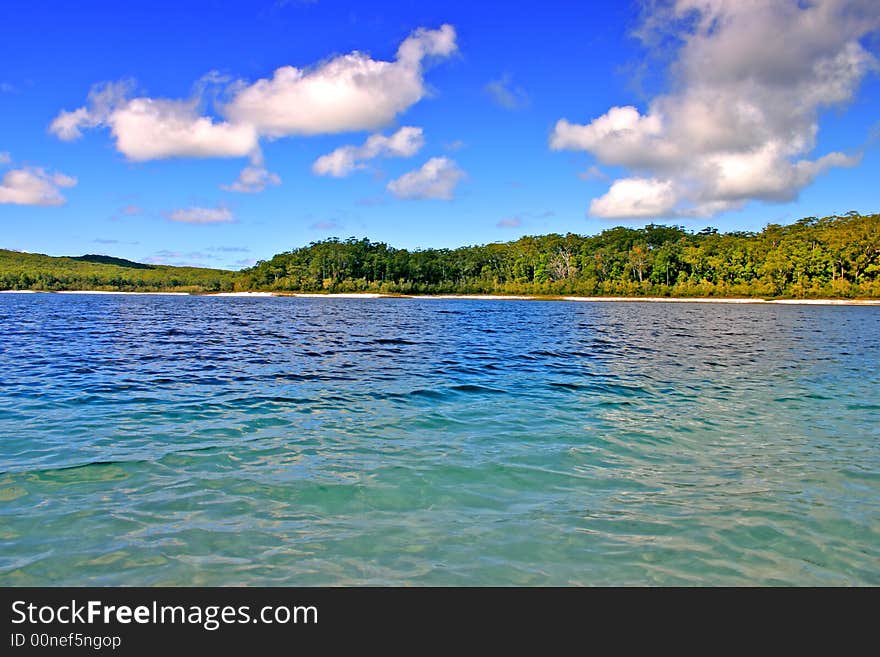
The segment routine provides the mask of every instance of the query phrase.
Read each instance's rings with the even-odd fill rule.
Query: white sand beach
[[[668,297],[594,297],[566,296],[561,299],[568,301],[591,302],[681,302],[708,303],[733,303],[737,304],[748,303],[763,303],[764,299],[750,298],[690,298]]]
[[[880,300],[872,299],[780,299],[767,301],[766,303],[781,304],[806,305],[880,305]]]
[[[368,299],[392,297],[396,295],[385,295],[377,293],[330,293],[326,294],[318,293],[293,293],[285,296],[289,296],[305,298],[321,298],[325,297],[330,298],[363,298]]]
[[[53,294],[72,294],[95,295],[150,295],[177,296],[188,295],[188,292],[138,292],[116,291],[86,290],[72,290],[66,291],[60,291],[50,292]]]
[[[880,305],[880,300],[842,299],[782,299],[770,300],[758,298],[713,298],[699,297],[691,298],[669,297],[586,297],[566,296],[561,299],[568,301],[591,302],[640,302],[695,303],[746,304],[775,304],[798,305]]]
[[[542,297],[530,295],[404,295],[408,298],[444,299],[464,299],[487,300],[532,300],[541,299]]]
[[[618,302],[754,304],[865,306],[880,306],[880,299],[772,299],[752,298],[666,297],[560,296],[522,295],[418,295],[367,293],[319,293],[267,292],[261,291],[194,294],[187,292],[133,292],[92,290],[45,292],[33,290],[0,290],[0,294],[35,294],[40,293],[59,294],[109,295],[207,296],[212,297],[250,297],[254,298],[275,297],[363,299],[418,299],[441,300],[469,299],[474,300],[538,300],[551,301],[558,300],[580,302]]]

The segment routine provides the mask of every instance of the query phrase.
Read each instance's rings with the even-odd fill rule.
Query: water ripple
[[[0,585],[462,584],[580,585],[585,584],[880,584],[880,315],[875,308],[447,300],[136,297],[4,294],[0,310]]]

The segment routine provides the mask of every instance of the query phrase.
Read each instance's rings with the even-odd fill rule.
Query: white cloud
[[[251,125],[214,122],[210,117],[198,116],[196,102],[135,98],[114,112],[108,122],[117,141],[117,149],[131,160],[139,161],[177,157],[239,157],[251,154],[258,149],[256,132]]]
[[[85,128],[109,128],[115,139],[117,150],[133,162],[176,157],[250,157],[255,168],[262,165],[259,149],[259,138],[276,138],[291,135],[314,135],[381,128],[427,94],[423,73],[426,57],[449,57],[456,49],[456,32],[450,24],[435,30],[419,28],[401,43],[394,61],[375,60],[363,53],[355,52],[335,57],[312,68],[281,67],[269,78],[250,83],[238,82],[228,86],[229,102],[218,107],[221,119],[203,115],[201,107],[206,86],[222,84],[224,79],[213,71],[196,83],[193,98],[184,100],[132,97],[134,86],[130,80],[96,85],[89,93],[87,105],[71,111],[61,111],[49,126],[49,131],[67,142],[79,138]],[[266,172],[263,185],[273,183],[273,175]],[[241,173],[246,176],[256,176],[254,168],[250,167]],[[240,179],[235,185],[254,191]]]
[[[276,186],[281,184],[281,179],[277,174],[270,172],[265,168],[261,166],[247,166],[241,171],[237,180],[229,185],[221,185],[221,189],[227,191],[243,193],[256,193],[261,192],[268,186]]]
[[[233,214],[228,208],[220,207],[216,208],[194,207],[176,210],[168,214],[168,218],[172,221],[191,224],[203,225],[207,224],[230,223],[235,221]]]
[[[485,85],[484,90],[497,105],[506,109],[511,110],[521,109],[529,104],[529,97],[525,90],[521,87],[514,85],[510,74],[504,74],[500,79],[491,81]]]
[[[435,157],[427,161],[421,168],[405,174],[399,178],[388,183],[387,189],[399,198],[412,199],[429,199],[452,200],[456,185],[465,177],[465,173],[459,168],[453,160],[443,157]]]
[[[393,62],[375,60],[363,53],[356,52],[336,57],[310,70],[287,66],[277,69],[271,79],[263,79],[240,89],[222,110],[231,121],[254,125],[263,136],[276,137],[291,135],[312,135],[376,129],[388,124],[399,114],[424,97],[427,92],[422,76],[424,59],[428,56],[447,57],[456,50],[456,32],[450,24],[435,30],[418,29],[402,43]]]
[[[762,3],[724,0],[680,0],[654,5],[641,34],[648,44],[655,28],[665,25],[682,44],[672,68],[672,92],[653,98],[644,114],[632,106],[614,107],[585,125],[558,120],[550,139],[551,149],[586,150],[602,164],[623,166],[635,174],[614,182],[608,192],[591,203],[591,213],[602,217],[707,216],[754,200],[789,201],[828,167],[853,166],[859,159],[836,151],[814,159],[809,156],[816,146],[820,110],[850,101],[866,73],[878,64],[858,40],[880,28],[880,17],[872,0],[817,0],[808,4],[794,0]]]
[[[87,105],[72,111],[62,110],[49,126],[49,131],[64,141],[71,141],[82,137],[82,128],[92,128],[105,125],[116,108],[124,104],[134,87],[133,80],[122,80],[117,82],[112,82],[94,85],[88,94]]]
[[[213,120],[198,113],[198,100],[182,101],[141,97],[130,99],[125,98],[132,86],[128,83],[111,83],[95,87],[89,95],[89,105],[70,112],[62,111],[51,123],[49,130],[61,139],[68,141],[80,138],[83,128],[109,127],[116,140],[116,149],[131,161],[140,161],[178,157],[238,157],[252,155],[258,151],[258,136],[253,126]]]
[[[407,126],[400,129],[388,137],[378,134],[372,135],[359,147],[349,145],[340,147],[328,154],[321,156],[313,163],[312,170],[317,175],[340,177],[348,176],[353,170],[366,168],[365,162],[380,156],[389,157],[410,157],[416,154],[424,144],[423,132],[421,128]]]
[[[0,204],[9,204],[43,206],[57,206],[64,205],[66,201],[59,188],[73,187],[78,183],[75,178],[59,173],[50,173],[41,168],[35,167],[26,167],[8,171],[0,181]]]
[[[499,221],[496,226],[500,228],[516,228],[522,226],[522,220],[518,217],[508,217],[510,218],[505,218]]]
[[[590,207],[590,214],[601,217],[619,217],[642,218],[667,215],[673,210],[677,201],[677,197],[671,182],[654,179],[627,178],[616,180],[606,194],[593,200]]]
[[[100,123],[94,120],[87,107],[82,107],[72,111],[62,110],[59,114],[52,122],[49,127],[50,132],[54,134],[60,139],[64,141],[71,141],[82,136],[81,128],[86,127],[94,127]]]
[[[11,156],[9,152],[0,152],[0,166],[7,165],[11,163]]]

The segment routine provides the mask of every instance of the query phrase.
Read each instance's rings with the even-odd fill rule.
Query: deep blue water
[[[0,585],[94,585],[586,584],[880,584],[880,307],[863,307],[390,299],[233,298],[0,294]]]

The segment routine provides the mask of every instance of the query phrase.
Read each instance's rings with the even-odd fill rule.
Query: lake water
[[[880,308],[750,305],[395,299],[230,298],[0,294],[0,585],[281,585],[880,584]]]

